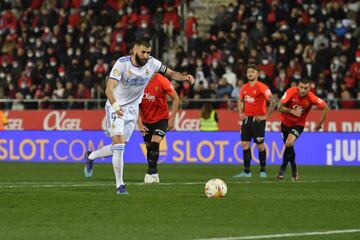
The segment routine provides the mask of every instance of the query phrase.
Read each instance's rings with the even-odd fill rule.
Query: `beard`
[[[147,63],[148,59],[142,59],[138,56],[139,55],[135,53],[135,59],[137,63],[139,66],[143,66]]]

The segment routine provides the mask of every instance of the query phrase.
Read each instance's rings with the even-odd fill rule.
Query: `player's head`
[[[134,42],[132,50],[132,53],[135,58],[136,64],[140,66],[142,66],[146,64],[149,58],[151,51],[151,44],[149,39],[147,38],[139,38]]]
[[[307,79],[300,79],[298,84],[297,86],[301,97],[305,97],[308,93],[310,90],[310,81]]]
[[[247,67],[247,77],[249,81],[253,81],[258,79],[259,75],[259,67],[258,69],[257,65],[253,64],[249,64]]]

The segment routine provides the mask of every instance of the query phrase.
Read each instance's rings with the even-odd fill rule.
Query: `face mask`
[[[105,55],[107,54],[107,50],[102,50],[102,54]]]
[[[227,73],[231,73],[231,69],[228,68],[224,71]]]
[[[310,9],[309,12],[310,15],[314,15],[315,11],[316,10]]]
[[[280,78],[284,79],[286,76],[286,74],[284,73],[280,73]]]
[[[234,63],[234,59],[231,55],[231,57],[229,57],[228,61],[230,64]]]
[[[56,67],[56,62],[50,62],[50,66],[54,67],[55,65]]]
[[[142,23],[141,26],[143,29],[146,28],[147,28],[147,24],[146,23]]]
[[[41,55],[41,52],[36,52],[35,55],[37,57],[41,57],[42,53]]]
[[[46,77],[47,79],[51,79],[52,78],[52,74],[47,74]]]
[[[124,12],[121,8],[118,12],[119,15],[123,15],[124,13]]]
[[[17,68],[19,66],[17,62],[13,62],[13,64],[12,64],[14,68]]]
[[[351,39],[352,35],[351,37],[351,34],[347,33],[346,35],[345,33],[345,38],[347,39]]]
[[[323,93],[323,90],[321,89],[317,89],[316,92],[319,96],[320,95]]]
[[[295,35],[295,37],[294,37],[296,41],[299,41],[301,39],[300,35]]]
[[[12,78],[11,76],[7,76],[6,79],[8,83],[11,82]]]
[[[284,54],[285,53],[285,49],[284,48],[280,48],[279,50],[280,54]]]
[[[44,30],[45,33],[49,33],[50,31],[50,30],[47,26]]]
[[[332,79],[335,80],[337,79],[337,75],[336,74],[332,74]]]
[[[260,78],[263,79],[267,76],[266,75],[262,73],[261,75],[260,73]]]
[[[123,41],[122,40],[122,38],[123,37],[120,36],[116,37],[116,41],[119,42]]]
[[[38,47],[42,46],[41,45],[41,41],[36,41],[35,45]]]
[[[68,50],[67,53],[70,57],[73,53],[73,50]]]
[[[85,14],[85,11],[81,11],[80,14],[80,16],[85,16],[86,12]]]
[[[0,78],[5,78],[5,73],[1,72],[0,74]]]
[[[35,27],[34,30],[35,33],[38,33],[39,32],[39,28],[37,27]]]
[[[147,11],[146,10],[142,10],[141,13],[142,15],[146,15]]]
[[[309,37],[308,35],[308,40],[311,41],[315,40],[314,39],[314,36],[310,35]]]
[[[35,38],[29,38],[29,42],[32,43],[36,42],[35,41]]]
[[[360,62],[360,57],[356,57],[356,62]]]
[[[82,37],[79,38],[79,43],[82,44],[84,44],[84,38]]]
[[[65,73],[63,72],[59,72],[59,76],[62,77],[64,77]]]
[[[265,59],[263,60],[262,61],[263,65],[267,65],[269,62],[269,60]]]
[[[95,42],[95,38],[94,37],[90,37],[89,41],[90,43],[94,43]]]
[[[52,44],[56,44],[57,43],[57,39],[56,38],[52,38],[51,40]]]
[[[341,64],[340,63],[339,59],[335,59],[334,62],[335,65]]]
[[[26,88],[26,83],[22,82],[21,85],[22,90],[23,89]]]
[[[132,13],[132,9],[131,8],[127,8],[127,13],[130,14]]]
[[[189,13],[188,15],[189,17],[193,17],[193,13]]]
[[[213,61],[212,63],[212,67],[215,68],[218,66],[218,62],[217,61]]]

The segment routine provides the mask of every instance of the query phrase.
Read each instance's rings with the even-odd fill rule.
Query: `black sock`
[[[250,173],[250,165],[251,157],[251,153],[250,149],[246,149],[248,150],[243,150],[244,166],[244,172],[246,173]]]
[[[157,172],[157,163],[159,156],[159,146],[160,144],[156,142],[151,142],[151,150],[149,155],[148,168],[148,174],[156,174]]]
[[[292,174],[295,175],[297,174],[297,165],[295,161],[295,152],[293,147],[292,146],[292,151],[291,158],[289,159],[291,166],[292,170]]]
[[[258,155],[260,163],[260,171],[265,171],[266,163],[266,150],[263,150],[261,153],[259,150]]]
[[[283,162],[280,169],[284,171],[285,171],[287,166],[289,162],[293,161],[294,163],[295,156],[295,152],[293,146],[288,146],[290,147],[286,147],[284,152],[283,161]]]

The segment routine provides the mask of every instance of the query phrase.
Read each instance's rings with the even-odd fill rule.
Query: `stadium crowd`
[[[233,4],[220,6],[214,18],[210,31],[201,38],[197,29],[196,11],[192,7],[193,3],[206,4],[205,0],[186,1],[188,11],[181,15],[179,10],[183,1],[177,0],[5,0],[0,2],[0,99],[18,99],[14,104],[2,104],[1,108],[20,110],[38,108],[37,104],[22,103],[22,99],[42,99],[41,108],[84,108],[84,103],[48,103],[46,99],[79,99],[104,98],[105,79],[114,63],[120,56],[128,54],[131,42],[138,36],[148,36],[156,40],[158,56],[163,62],[178,71],[192,73],[196,78],[195,85],[174,83],[182,102],[182,108],[201,108],[201,102],[190,102],[186,99],[218,98],[225,99],[234,99],[238,97],[239,89],[246,80],[245,68],[248,63],[257,63],[260,69],[260,80],[268,85],[276,96],[281,96],[289,86],[294,85],[301,78],[311,79],[312,90],[320,97],[327,100],[331,108],[360,108],[360,2],[355,0],[298,0],[294,1],[276,0],[239,0]],[[227,101],[220,101],[216,108],[228,108]],[[186,44],[176,44],[182,35],[186,40]]]

